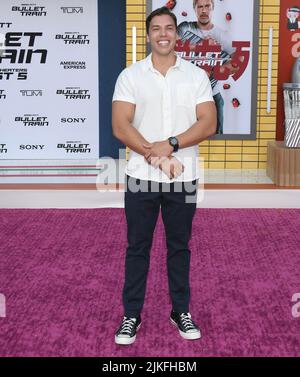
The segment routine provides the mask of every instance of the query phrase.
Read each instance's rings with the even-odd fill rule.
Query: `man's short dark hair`
[[[168,15],[173,19],[176,29],[177,29],[177,19],[176,15],[172,12],[171,13],[170,9],[164,6],[155,10],[147,17],[146,22],[146,30],[148,35],[149,35],[150,25],[151,21],[155,16]]]

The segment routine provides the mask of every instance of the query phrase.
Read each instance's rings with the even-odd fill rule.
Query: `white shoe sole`
[[[115,336],[115,343],[121,345],[129,345],[134,343],[136,339],[136,334],[135,336],[131,338],[125,337],[119,337]],[[141,322],[138,326],[136,330],[136,332],[139,330],[142,322]]]
[[[182,338],[189,340],[194,340],[199,339],[201,338],[201,334],[200,331],[195,332],[191,333],[185,333],[181,331],[178,327],[177,323],[171,318],[170,317],[170,322],[177,328]]]

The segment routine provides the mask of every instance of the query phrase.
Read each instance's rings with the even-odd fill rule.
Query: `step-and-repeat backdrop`
[[[83,159],[98,158],[99,154],[98,45],[98,21],[97,0],[74,1],[66,0],[39,0],[28,3],[21,0],[1,0],[0,5],[0,159]]]

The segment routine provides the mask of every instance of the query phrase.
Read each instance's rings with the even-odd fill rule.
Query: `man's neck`
[[[174,52],[166,56],[164,56],[158,55],[154,53],[152,53],[152,63],[154,68],[164,75],[168,72],[169,68],[175,65],[177,57],[176,59],[176,57],[175,52]]]
[[[212,29],[214,26],[212,22],[211,24],[211,22],[206,25],[200,24],[202,23],[197,22],[198,28],[201,30],[207,30],[207,31]]]

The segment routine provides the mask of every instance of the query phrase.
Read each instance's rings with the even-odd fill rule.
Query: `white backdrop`
[[[238,134],[247,135],[251,133],[251,119],[252,79],[253,59],[252,55],[253,49],[253,18],[254,0],[229,0],[221,1],[215,0],[215,7],[213,13],[213,23],[222,29],[228,32],[234,41],[251,41],[251,47],[246,49],[250,51],[250,58],[247,68],[241,77],[236,82],[231,78],[225,81],[231,85],[230,90],[223,90],[223,81],[220,90],[224,100],[224,134]],[[178,0],[176,6],[172,11],[176,14],[179,24],[184,21],[195,21],[197,20],[193,6],[193,0]],[[152,0],[152,10],[164,6],[167,2],[164,0]],[[233,98],[237,98],[241,105],[239,108],[234,108],[231,102]],[[231,22],[226,21],[225,16],[228,11],[232,17]],[[188,16],[183,16],[181,12],[186,12]]]
[[[0,33],[6,35],[6,45],[0,56],[0,89],[4,95],[0,100],[0,159],[85,159],[98,158],[99,154],[98,45],[98,31],[97,0],[73,1],[75,0],[38,0],[30,4],[21,0],[1,0],[0,5],[1,22]],[[22,62],[18,63],[4,57],[13,54],[8,50],[17,50],[17,56],[23,53],[19,50],[29,51],[38,49],[47,50],[46,64],[41,63],[40,53],[33,54],[31,63]],[[26,80],[18,79],[18,73],[14,73],[7,79],[8,69],[27,69],[27,76]],[[87,95],[83,98],[67,98],[58,91],[60,91]],[[26,32],[43,34],[34,38],[34,46],[29,47],[30,37],[25,35]],[[65,43],[65,37],[77,43]],[[9,33],[20,33],[9,37]],[[33,123],[26,120],[40,122]]]

